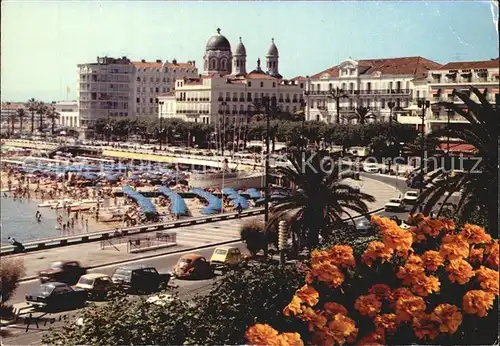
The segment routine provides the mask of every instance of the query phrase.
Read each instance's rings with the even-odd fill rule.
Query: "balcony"
[[[232,113],[234,115],[235,115],[239,112],[237,110],[233,110]]]
[[[226,101],[231,101],[231,98],[230,97],[226,97],[225,100]]]
[[[293,103],[297,103],[297,99],[293,99],[292,102]]]
[[[288,97],[286,100],[285,98],[285,103],[290,103],[290,99]]]
[[[238,98],[234,97],[232,99],[233,102],[237,102],[238,100]]]
[[[218,100],[220,102],[221,102],[225,99],[223,97],[219,97]]]
[[[244,102],[245,100],[245,98],[241,97],[239,99],[240,102]]]
[[[278,101],[278,102],[283,103],[284,101],[283,97],[282,99],[281,97]]]

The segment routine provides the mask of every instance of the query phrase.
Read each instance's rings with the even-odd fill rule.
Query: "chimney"
[[[192,64],[192,66],[195,67],[196,65],[195,66],[196,63],[193,59]]]
[[[162,60],[161,59],[157,59],[156,62],[157,63],[162,63]]]
[[[173,64],[176,65],[177,65],[177,60],[174,58],[172,61]]]
[[[144,63],[147,61],[145,59],[141,59],[141,62]]]

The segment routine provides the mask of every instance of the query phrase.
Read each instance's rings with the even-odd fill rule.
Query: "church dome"
[[[278,50],[274,42],[274,38],[273,37],[271,45],[269,47],[267,54],[267,56],[278,56]]]
[[[237,55],[246,56],[246,49],[244,45],[241,40],[241,36],[240,39],[240,41],[237,46],[235,51],[234,55]]]
[[[206,47],[206,51],[212,50],[229,51],[231,50],[231,46],[229,42],[226,37],[220,34],[220,29],[217,29],[218,34],[216,35],[211,36],[208,41]]]

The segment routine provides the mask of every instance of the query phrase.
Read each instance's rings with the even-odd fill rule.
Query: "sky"
[[[279,64],[280,73],[287,78],[314,74],[335,65],[347,58],[360,59],[412,56],[422,56],[437,62],[484,60],[498,57],[498,34],[490,1],[427,1],[291,2],[219,2],[103,1],[51,1],[3,0],[1,6],[1,101],[24,101],[32,97],[45,101],[76,99],[77,64],[95,62],[97,56],[128,57],[132,60],[176,59],[180,61],[195,60],[201,73],[203,66],[203,56],[207,40],[219,27],[234,49],[241,36],[247,52],[247,71],[253,70],[259,57],[263,60],[273,37],[279,50],[280,59]],[[68,96],[66,86],[71,88]]]

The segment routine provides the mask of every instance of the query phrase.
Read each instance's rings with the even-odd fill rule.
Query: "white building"
[[[393,119],[408,113],[405,109],[415,103],[416,91],[420,89],[424,90],[422,78],[427,76],[427,71],[438,68],[440,64],[421,57],[404,57],[381,59],[357,60],[347,59],[340,64],[306,78],[306,98],[307,102],[306,113],[306,120],[312,120],[323,121],[329,123],[336,123],[337,119],[341,122],[348,122],[353,115],[356,108],[365,107],[379,120],[388,120],[391,113],[389,102],[393,103],[392,113]],[[339,113],[337,116],[337,99],[333,97],[338,87],[339,91]]]
[[[185,78],[176,80],[175,95],[167,93],[159,96],[159,116],[166,118],[179,118],[186,121],[206,123],[216,123],[217,119],[230,123],[240,123],[248,121],[248,116],[256,110],[255,102],[259,103],[263,96],[276,97],[278,107],[285,112],[295,112],[299,110],[303,101],[304,82],[297,80],[285,81],[279,73],[279,53],[273,39],[266,55],[265,72],[261,67],[259,58],[255,69],[248,73],[246,67],[246,49],[240,38],[233,55],[229,41],[218,30],[218,34],[210,37],[206,46],[204,57],[204,73],[196,78]]]
[[[467,122],[462,116],[455,114],[455,112],[447,109],[443,106],[436,104],[443,101],[456,103],[465,109],[468,107],[457,97],[452,96],[453,90],[470,93],[470,86],[478,88],[481,92],[486,92],[486,98],[491,104],[495,104],[495,95],[499,93],[499,67],[500,61],[498,58],[484,61],[460,62],[451,62],[444,65],[439,68],[429,71],[427,78],[429,91],[428,92],[428,99],[432,102],[431,111],[425,119],[427,133],[447,125],[449,115],[449,123],[462,123]],[[473,93],[470,94],[473,101],[480,103],[478,99]]]
[[[58,127],[64,128],[68,127],[71,128],[79,128],[80,126],[78,103],[77,101],[60,101],[53,104],[54,109],[59,115],[57,122]]]
[[[137,62],[132,62],[135,68],[134,88],[135,94],[135,102],[134,111],[136,116],[158,116],[158,95],[168,93],[174,90],[175,80],[179,78],[188,77],[198,77],[198,70],[195,65],[195,61],[189,61],[186,63],[178,63],[175,58],[172,62],[157,60],[154,62],[148,62],[144,60]]]

